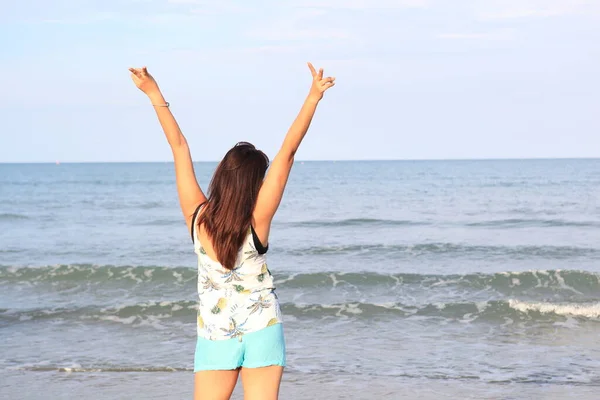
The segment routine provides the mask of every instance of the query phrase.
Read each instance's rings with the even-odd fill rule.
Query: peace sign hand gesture
[[[313,66],[309,61],[308,66],[311,72],[313,80],[309,95],[309,98],[319,101],[323,98],[324,92],[335,85],[335,77],[331,77],[323,78],[323,68],[320,68],[318,73]]]
[[[136,86],[147,95],[150,95],[154,93],[159,91],[158,85],[153,77],[148,72],[146,67],[140,68],[128,68],[131,73],[131,77]]]

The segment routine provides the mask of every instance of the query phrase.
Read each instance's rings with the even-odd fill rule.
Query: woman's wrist
[[[152,104],[165,104],[166,102],[160,90],[157,87],[157,89],[151,92],[147,93],[147,95]]]
[[[317,105],[320,101],[321,99],[317,96],[315,96],[311,94],[309,94],[306,99],[304,103]]]

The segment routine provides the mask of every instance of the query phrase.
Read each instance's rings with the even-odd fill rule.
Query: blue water
[[[600,160],[510,160],[494,161],[297,162],[272,229],[269,256],[286,323],[289,364],[282,387],[282,398],[306,399],[437,398],[596,398],[600,387],[600,165]],[[34,399],[42,389],[49,398],[190,398],[195,327],[195,255],[179,209],[172,163],[132,164],[0,164],[0,367],[3,371],[0,398]],[[216,163],[198,163],[195,168],[201,185],[206,188]]]

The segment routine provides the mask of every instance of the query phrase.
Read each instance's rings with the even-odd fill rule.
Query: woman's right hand
[[[335,77],[323,77],[323,68],[320,68],[318,73],[313,66],[309,61],[308,66],[311,72],[313,80],[309,95],[310,99],[319,102],[323,97],[323,93],[328,89],[335,85]]]
[[[141,68],[128,68],[131,73],[131,77],[136,86],[144,93],[149,96],[160,91],[158,85],[153,77],[148,72],[146,66]]]

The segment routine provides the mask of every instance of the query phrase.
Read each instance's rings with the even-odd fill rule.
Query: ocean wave
[[[485,364],[486,371],[478,374],[461,371],[439,370],[432,371],[422,370],[415,370],[411,371],[404,368],[387,368],[367,371],[361,370],[361,375],[370,378],[378,377],[388,381],[399,378],[420,380],[447,381],[458,381],[463,383],[473,381],[495,385],[520,384],[530,384],[547,386],[552,385],[583,386],[595,387],[600,386],[600,382],[594,372],[578,365],[571,366],[580,374],[575,376],[571,367],[571,373],[565,375],[560,369],[551,374],[540,374],[535,371],[519,370],[509,374],[501,366],[497,369],[489,369],[490,365]],[[76,363],[47,362],[29,363],[7,367],[7,371],[54,372],[70,374],[75,373],[186,373],[193,372],[193,368],[189,367],[164,365],[130,365],[126,361],[122,364],[100,363],[96,361],[87,365]],[[286,368],[286,374],[314,375],[316,373],[329,374],[334,377],[339,377],[341,383],[356,374],[342,367],[333,369],[328,365],[300,365],[295,363]]]
[[[600,273],[572,270],[532,270],[519,272],[480,273],[443,275],[439,274],[419,274],[409,273],[387,274],[370,272],[354,273],[324,272],[289,274],[275,274],[275,283],[278,288],[333,288],[345,286],[367,287],[382,286],[392,289],[404,286],[415,286],[430,290],[440,288],[455,287],[464,289],[483,290],[487,289],[510,295],[540,292],[565,292],[575,294],[600,294]],[[84,285],[107,285],[123,282],[130,284],[154,284],[179,285],[196,282],[197,269],[188,267],[134,266],[100,266],[81,264],[83,265],[63,265],[40,267],[0,267],[0,284],[21,283],[28,285],[53,284],[57,282],[80,283]]]
[[[7,183],[13,186],[31,186],[35,187],[52,185],[55,186],[85,186],[102,187],[106,186],[119,187],[141,186],[145,187],[152,186],[169,185],[173,182],[169,179],[159,180],[154,179],[150,180],[137,179],[135,180],[122,180],[120,181],[108,178],[106,179],[58,179],[51,181],[47,181],[43,182],[38,180],[32,180],[12,181]]]
[[[56,372],[79,373],[88,373],[109,372],[109,373],[120,372],[193,372],[193,368],[188,368],[164,366],[153,367],[135,366],[117,366],[95,367],[90,367],[74,366],[68,367],[53,365],[32,365],[30,366],[23,366],[15,368],[19,370],[37,372]]]
[[[275,283],[287,287],[334,287],[343,285],[360,286],[367,286],[384,285],[391,288],[406,285],[414,285],[427,289],[450,287],[470,288],[476,290],[492,289],[507,294],[525,293],[540,290],[545,292],[552,291],[565,291],[578,294],[600,294],[600,273],[570,270],[532,270],[519,272],[504,272],[489,274],[479,273],[459,275],[413,274],[409,273],[399,274],[355,273],[321,273],[299,274],[278,278]]]
[[[536,313],[549,315],[549,314],[587,318],[600,319],[600,302],[596,303],[573,303],[559,304],[539,302],[527,302],[516,300],[509,300],[508,303],[509,307],[522,313]]]
[[[185,226],[185,221],[181,218],[176,219],[141,219],[133,223],[132,225],[149,226]]]
[[[459,320],[497,322],[504,323],[508,320],[517,321],[553,321],[560,317],[573,317],[585,320],[600,320],[600,302],[588,303],[561,303],[529,302],[510,299],[511,300],[494,300],[478,302],[465,302],[433,303],[419,306],[396,303],[378,304],[357,302],[325,305],[321,304],[308,304],[304,305],[289,303],[283,304],[282,310],[285,315],[292,315],[296,317],[310,317],[317,318],[326,316],[333,317],[347,317],[366,318],[379,316],[410,317],[414,316],[429,317],[439,317],[444,319]]]
[[[107,265],[103,266],[88,264],[70,264],[68,265],[61,265],[38,267],[22,267],[0,266],[0,282],[24,282],[30,284],[38,284],[59,282],[63,281],[88,283],[101,283],[125,281],[136,283],[153,282],[167,282],[173,284],[181,284],[198,277],[196,268],[182,267],[138,266],[115,266]]]
[[[432,256],[469,257],[485,258],[498,257],[517,259],[527,259],[538,258],[558,260],[583,257],[596,259],[600,258],[600,249],[568,246],[497,246],[467,245],[441,242],[443,243],[432,243],[392,245],[376,244],[329,246],[316,246],[291,250],[287,252],[294,255],[343,256],[356,256],[377,254],[388,256],[401,256],[414,258]]]
[[[512,218],[510,219],[506,219],[483,221],[467,223],[464,225],[471,227],[483,227],[506,228],[542,227],[600,227],[600,222],[594,221],[572,221],[560,219],[528,219]]]
[[[424,221],[398,220],[377,219],[371,218],[353,218],[355,219],[332,220],[314,220],[294,222],[286,224],[286,226],[301,227],[344,227],[367,226],[418,226],[429,225],[429,223]]]
[[[107,321],[127,325],[139,324],[150,320],[193,317],[197,310],[197,302],[188,300],[180,301],[162,301],[127,304],[121,306],[111,307],[92,306],[80,307],[75,306],[71,307],[42,308],[26,310],[5,309],[0,312],[0,325],[9,323],[45,320],[70,320],[74,319]]]
[[[513,228],[538,227],[542,228],[563,227],[600,227],[600,221],[576,221],[561,219],[527,218],[513,218],[493,220],[475,221],[477,222],[461,221],[450,222],[444,221],[406,220],[378,219],[379,218],[353,218],[351,219],[329,220],[311,220],[283,223],[282,225],[288,227],[317,228],[370,227],[403,227],[437,225],[444,225],[489,228],[501,228],[508,229]]]
[[[5,221],[10,221],[25,220],[30,218],[31,217],[22,214],[10,213],[0,213],[0,222]]]
[[[327,318],[346,318],[365,319],[381,317],[403,318],[418,317],[434,317],[449,320],[472,322],[476,321],[492,323],[531,322],[555,322],[563,320],[567,317],[579,319],[600,322],[600,302],[562,303],[540,302],[530,302],[513,299],[507,300],[493,300],[478,302],[463,302],[431,303],[419,305],[410,305],[397,302],[389,303],[351,302],[327,304],[308,304],[285,302],[280,305],[284,316],[321,320]],[[5,309],[0,311],[0,326],[18,323],[28,323],[47,320],[90,320],[127,325],[151,325],[170,320],[195,321],[197,306],[195,301],[184,300],[176,301],[148,302],[111,307],[102,307],[94,306],[84,307],[20,310]]]
[[[457,381],[462,382],[475,380],[479,382],[496,385],[517,384],[530,384],[547,386],[551,385],[588,386],[596,387],[600,386],[600,382],[594,372],[585,370],[575,378],[572,373],[565,375],[559,371],[554,375],[538,374],[529,371],[519,372],[509,375],[500,368],[497,375],[488,369],[485,373],[476,374],[462,373],[458,371],[454,373],[438,371],[418,371],[411,372],[404,369],[386,369],[374,371],[369,371],[365,374],[371,378],[380,377],[386,380],[401,378],[415,379],[421,381],[425,380],[442,381]],[[98,365],[97,361],[92,365],[87,366],[76,363],[56,363],[43,362],[39,363],[11,366],[6,370],[15,371],[73,373],[188,373],[193,372],[193,367],[175,367],[167,365],[148,366],[140,365],[124,365],[104,364]],[[342,369],[332,370],[330,366],[322,365],[321,367],[313,365],[307,368],[297,364],[286,367],[286,374],[307,374],[312,375],[318,372],[325,374],[332,374],[343,381],[355,373]]]
[[[97,207],[99,207],[110,210],[122,210],[129,209],[144,210],[164,208],[167,207],[165,203],[157,201],[147,201],[145,202],[132,202],[128,203],[118,202],[98,202]],[[181,218],[180,221],[184,221]]]

